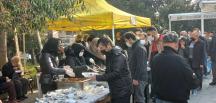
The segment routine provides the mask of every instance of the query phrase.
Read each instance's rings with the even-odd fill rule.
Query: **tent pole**
[[[112,37],[113,43],[115,46],[115,28],[113,24],[112,26]]]
[[[171,32],[171,20],[169,18],[169,32]]]
[[[204,16],[202,12],[201,15],[201,35],[204,36]]]

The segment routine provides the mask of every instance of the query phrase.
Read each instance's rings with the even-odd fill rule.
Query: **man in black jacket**
[[[189,98],[190,93],[190,89],[192,88],[193,77],[193,73],[189,65],[184,58],[177,54],[178,44],[178,39],[177,35],[171,34],[166,34],[163,39],[164,51],[154,57],[151,64],[152,74],[152,79],[153,91],[156,98],[156,103],[186,103]]]
[[[98,75],[94,77],[90,78],[93,80],[102,81],[107,81],[109,86],[111,98],[111,103],[130,103],[130,98],[132,91],[132,82],[130,74],[126,57],[122,52],[122,50],[120,47],[114,46],[114,45],[110,39],[109,37],[103,37],[99,39],[97,45],[99,50],[105,55],[106,55],[106,70],[104,75]]]
[[[144,94],[145,88],[147,84],[148,79],[147,74],[147,52],[145,48],[140,42],[140,40],[137,40],[135,34],[132,32],[126,32],[123,37],[125,41],[127,46],[130,47],[131,47],[131,52],[129,60],[129,64],[132,77],[133,81],[134,95],[134,102],[137,103],[143,103],[145,102],[145,98]]]
[[[216,85],[216,34],[214,34],[212,38],[212,40],[210,44],[210,45],[209,49],[210,47],[209,53],[211,58],[212,64],[212,69],[213,79],[211,83],[209,84],[212,85]]]
[[[204,66],[205,52],[206,50],[204,41],[200,39],[199,34],[200,36],[200,30],[198,28],[194,28],[190,36],[191,36],[191,40],[189,46],[189,61],[192,69],[195,73],[197,76],[199,80],[199,86],[198,90],[201,90],[202,88],[203,72]]]

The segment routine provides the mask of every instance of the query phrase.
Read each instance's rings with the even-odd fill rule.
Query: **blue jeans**
[[[146,86],[147,86],[147,82],[143,81],[139,81],[139,85],[137,86],[133,86],[134,90],[134,92],[133,97],[134,95],[133,99],[134,97],[134,102],[137,103],[145,103],[145,99],[146,99],[144,94]]]

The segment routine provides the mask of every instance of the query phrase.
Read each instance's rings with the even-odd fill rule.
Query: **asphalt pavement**
[[[216,86],[210,86],[209,83],[210,83],[212,79],[211,75],[210,75],[206,77],[204,77],[203,82],[203,89],[196,94],[198,95],[191,95],[189,102],[190,103],[216,103]]]

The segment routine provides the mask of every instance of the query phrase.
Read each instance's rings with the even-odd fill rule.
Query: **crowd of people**
[[[105,73],[91,77],[91,80],[102,81],[107,81],[109,86],[111,99],[111,103],[130,103],[131,95],[132,95],[134,103],[147,103],[150,99],[157,103],[186,103],[190,95],[196,95],[196,93],[202,90],[203,76],[210,74],[208,66],[208,60],[211,60],[212,64],[212,68],[213,79],[210,85],[216,85],[216,35],[212,32],[205,32],[203,36],[198,28],[194,28],[190,31],[181,31],[179,35],[175,32],[164,31],[161,35],[154,26],[146,29],[137,28],[125,33],[116,32],[116,39],[114,44],[108,35],[99,36],[91,35],[78,35],[76,38],[75,43],[66,47],[62,46],[59,39],[53,38],[48,39],[43,48],[38,59],[39,60],[41,76],[40,77],[41,88],[43,94],[57,89],[57,85],[55,79],[57,79],[59,75],[63,75],[66,77],[64,78],[71,77],[83,78],[82,72],[95,71],[92,69],[95,65],[106,67]],[[6,90],[9,94],[9,99],[10,103],[16,103],[16,100],[22,100],[26,98],[28,82],[26,79],[20,77],[16,71],[18,66],[19,58],[15,56],[8,63],[3,66],[2,71],[3,75],[0,80],[1,82],[0,88]],[[56,59],[61,55],[61,59]]]
[[[175,32],[171,32],[167,31],[160,35],[155,27],[150,27],[145,30],[138,28],[122,34],[118,32],[116,35],[116,40],[115,44],[107,35],[97,37],[94,35],[86,35],[82,36],[78,35],[74,43],[67,47],[63,48],[60,44],[59,40],[53,38],[48,40],[43,49],[40,58],[40,64],[42,73],[40,82],[41,82],[42,91],[44,94],[50,91],[57,89],[56,83],[52,80],[56,74],[65,74],[65,77],[70,77],[67,72],[74,72],[74,77],[83,78],[82,72],[91,71],[94,65],[105,65],[106,69],[105,73],[102,75],[98,75],[91,77],[92,80],[101,81],[107,81],[109,86],[112,103],[129,103],[132,94],[134,103],[146,103],[150,98],[157,103],[186,103],[189,98],[190,94],[196,95],[197,92],[202,90],[203,75],[208,75],[210,71],[207,68],[207,59],[211,57],[212,65],[213,79],[210,85],[216,85],[215,59],[216,55],[216,35],[211,32],[205,32],[205,36],[202,36],[200,31],[197,27],[188,32],[182,30],[179,35]],[[59,55],[57,54],[65,54],[65,59],[62,59],[60,64],[57,63],[55,58]],[[70,68],[64,69],[67,64]],[[149,90],[149,84],[151,88]]]

